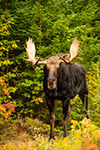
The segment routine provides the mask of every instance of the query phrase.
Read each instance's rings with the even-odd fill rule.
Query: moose
[[[70,54],[64,54],[60,53],[47,59],[44,59],[39,57],[35,57],[35,44],[31,41],[33,40],[29,38],[27,42],[26,40],[26,46],[28,47],[25,47],[28,57],[28,59],[26,59],[22,57],[22,59],[26,61],[31,62],[32,65],[39,65],[43,64],[44,66],[44,80],[43,85],[46,98],[46,102],[48,106],[48,108],[50,112],[50,139],[53,138],[54,140],[54,128],[55,116],[54,103],[55,99],[61,100],[62,102],[63,111],[63,115],[62,119],[64,128],[63,131],[63,137],[66,137],[67,135],[67,128],[68,122],[72,109],[71,103],[70,100],[72,99],[78,94],[80,98],[82,101],[83,105],[85,105],[86,117],[89,118],[88,109],[88,87],[86,79],[86,70],[83,66],[79,64],[74,64],[76,63],[72,62],[79,54],[81,51],[81,49],[78,53],[79,45],[79,43],[77,39],[74,39],[70,47]],[[70,60],[69,58],[70,55]]]

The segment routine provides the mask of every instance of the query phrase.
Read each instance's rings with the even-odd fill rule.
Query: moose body
[[[64,135],[62,136],[66,137],[67,135],[66,133],[69,117],[71,113],[71,105],[70,100],[74,98],[77,94],[79,95],[84,105],[84,100],[86,103],[86,113],[88,110],[88,88],[86,80],[86,70],[82,65],[78,64],[68,64],[60,63],[57,68],[57,61],[55,60],[58,60],[57,56],[54,56],[49,58],[50,60],[49,67],[48,65],[44,66],[44,91],[46,96],[46,100],[50,113],[50,120],[51,128],[50,139],[53,138],[54,138],[54,123],[55,119],[54,112],[54,100],[57,99],[61,100],[63,105],[63,119],[64,131]],[[89,118],[88,114],[87,113],[87,118]]]
[[[46,66],[44,66],[44,91],[46,95],[53,97],[60,98],[60,99],[65,97],[66,98],[73,99],[76,95],[81,93],[85,91],[88,96],[88,89],[86,79],[86,70],[82,65],[78,64],[67,64],[61,63],[59,67],[57,68],[56,69],[56,64],[53,56],[53,61],[49,64],[50,66],[48,69],[46,64]],[[51,82],[51,87],[48,87],[49,82]],[[53,82],[57,82],[54,84],[56,84],[53,89]]]
[[[29,58],[27,59],[26,59],[22,57],[23,60],[31,62],[32,65],[39,65],[43,64],[45,65],[44,68],[44,91],[46,96],[46,100],[50,113],[50,123],[51,127],[50,134],[50,139],[53,138],[54,138],[54,127],[55,117],[54,112],[55,114],[54,107],[54,100],[57,99],[61,100],[62,101],[63,111],[63,118],[64,132],[63,136],[66,137],[67,135],[67,126],[70,114],[72,109],[70,100],[72,99],[78,94],[84,104],[85,102],[86,113],[86,117],[89,118],[88,111],[88,88],[86,80],[86,70],[82,65],[78,64],[73,64],[72,61],[77,57],[80,52],[78,52],[79,47],[79,43],[76,38],[71,45],[70,50],[71,57],[69,60],[69,54],[60,54],[60,53],[47,59],[47,60],[42,59],[39,57],[35,57],[35,46],[31,39],[29,38],[27,42],[26,41],[27,48],[25,47]]]

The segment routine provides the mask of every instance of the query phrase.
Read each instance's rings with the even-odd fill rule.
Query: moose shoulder
[[[82,65],[78,64],[73,64],[72,62],[77,56],[80,52],[78,52],[79,44],[76,38],[71,45],[70,50],[71,57],[69,60],[69,54],[58,54],[55,56],[53,56],[46,60],[42,59],[38,57],[35,57],[35,46],[31,39],[29,37],[29,39],[26,44],[27,44],[27,48],[26,49],[29,59],[21,58],[32,63],[32,65],[37,65],[44,64],[44,82],[43,87],[44,85],[44,91],[46,96],[46,100],[50,113],[50,123],[51,127],[50,134],[50,139],[53,138],[54,138],[54,124],[55,120],[54,109],[54,100],[57,99],[61,100],[63,105],[63,118],[64,132],[63,136],[66,137],[67,135],[67,126],[70,114],[71,114],[71,106],[70,99],[72,99],[78,94],[81,99],[83,103],[86,102],[85,109],[86,107],[86,117],[89,118],[88,111],[88,88],[86,80],[86,70]]]

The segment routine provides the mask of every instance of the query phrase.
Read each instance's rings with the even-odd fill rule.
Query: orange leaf
[[[84,147],[84,150],[99,150],[98,146],[95,144],[91,144],[89,145]]]

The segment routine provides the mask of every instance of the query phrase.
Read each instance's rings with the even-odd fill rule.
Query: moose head
[[[47,73],[47,85],[48,89],[55,89],[57,85],[57,78],[59,74],[59,70],[60,66],[61,63],[70,64],[72,64],[72,61],[78,56],[81,51],[78,52],[79,47],[79,43],[77,39],[74,39],[72,44],[71,45],[70,50],[70,54],[59,54],[55,56],[53,56],[45,60],[44,59],[39,57],[35,57],[35,44],[31,41],[33,40],[29,38],[27,42],[26,40],[26,43],[27,47],[24,46],[26,50],[27,54],[29,58],[27,59],[26,59],[22,57],[22,59],[26,61],[31,62],[32,65],[42,65],[40,64],[46,65]],[[69,60],[69,56],[71,55],[71,57]]]

